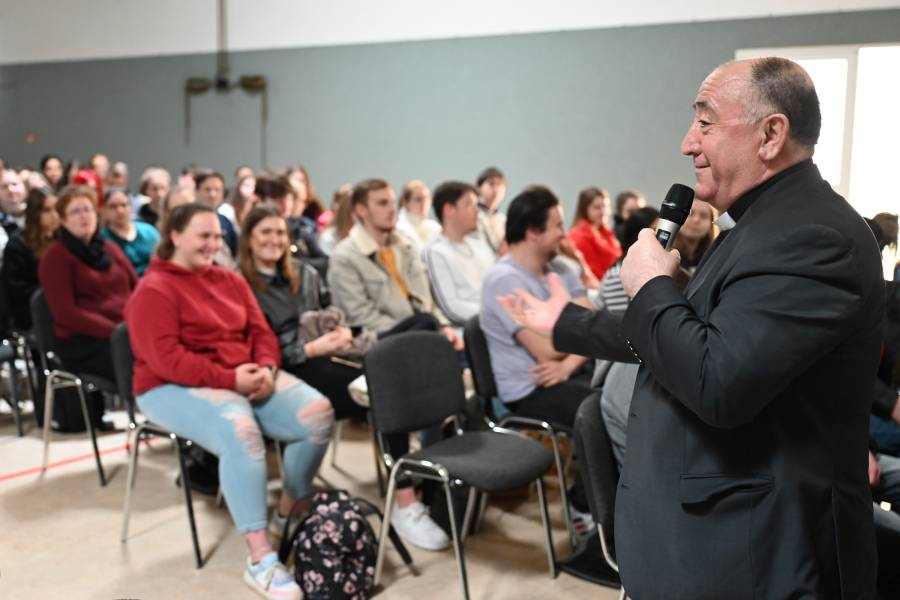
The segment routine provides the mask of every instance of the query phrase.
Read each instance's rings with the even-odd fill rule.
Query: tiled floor
[[[41,435],[28,415],[25,438],[16,438],[11,415],[0,413],[0,599],[216,598],[257,598],[241,580],[245,548],[225,508],[216,507],[213,499],[197,495],[194,502],[201,545],[208,564],[196,571],[181,491],[173,484],[178,466],[169,442],[159,439],[141,453],[141,466],[135,489],[129,537],[125,545],[119,542],[127,465],[124,432],[106,434],[99,440],[110,485],[100,488],[86,434],[54,434],[50,453],[51,468],[42,476],[39,469],[42,453]],[[561,574],[554,580],[548,576],[539,514],[533,492],[531,497],[490,503],[480,532],[465,542],[472,600],[518,598],[617,598],[617,592]],[[455,561],[451,550],[436,553],[412,550],[417,574],[403,566],[397,554],[390,550],[379,599],[461,598]],[[337,457],[338,470],[330,466],[331,449],[320,471],[326,485],[350,490],[381,505],[367,430],[362,424],[345,426]],[[564,556],[568,553],[557,494],[550,494],[557,554]]]

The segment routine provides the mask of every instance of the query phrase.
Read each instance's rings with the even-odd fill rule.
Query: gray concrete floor
[[[124,431],[104,434],[99,441],[109,480],[108,487],[100,488],[86,434],[53,434],[50,455],[51,468],[41,475],[42,441],[30,413],[26,418],[26,435],[18,439],[5,403],[0,406],[0,599],[63,598],[71,599],[158,598],[258,598],[242,581],[242,565],[247,551],[225,508],[217,507],[211,498],[196,495],[194,503],[201,545],[207,562],[201,570],[195,569],[182,493],[174,484],[177,468],[175,453],[167,440],[157,440],[141,451],[141,467],[135,489],[129,537],[125,544],[119,542],[127,467]],[[498,499],[489,504],[480,533],[468,539],[465,547],[472,600],[519,598],[617,598],[617,591],[599,587],[563,574],[552,580],[548,574],[536,497],[534,490],[517,498]],[[437,599],[461,597],[453,551],[427,552],[411,548],[417,574],[404,566],[395,551],[389,550],[380,599]],[[382,505],[375,476],[373,453],[365,425],[347,424],[340,441],[336,469],[331,466],[331,448],[323,464],[319,485],[346,489]],[[557,492],[550,491],[550,510],[558,556],[569,554]],[[277,499],[278,482],[271,482],[271,503]],[[124,426],[124,414],[118,414],[118,425]]]

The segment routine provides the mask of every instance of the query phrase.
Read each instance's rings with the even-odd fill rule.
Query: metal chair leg
[[[54,385],[55,375],[51,372],[46,374],[45,379],[44,423],[43,426],[43,452],[42,471],[46,472],[49,456],[50,429],[53,412],[53,405],[55,396]]]
[[[101,486],[103,487],[107,485],[107,480],[102,465],[96,437],[96,432],[88,409],[83,385],[79,379],[75,384],[79,397],[84,420],[90,436],[93,448],[95,460]]]
[[[335,422],[331,443],[332,449],[330,463],[332,467],[337,468],[336,461],[337,451],[345,420],[340,420]]]
[[[203,567],[203,563],[196,528],[194,513],[192,503],[191,485],[187,472],[186,460],[183,446],[181,440],[175,436],[176,445],[182,484],[182,488],[184,492],[186,506],[191,533],[196,565],[197,570]]]
[[[384,476],[382,472],[382,460],[380,454],[380,450],[376,434],[372,413],[371,411],[367,411],[367,417],[372,439],[374,453],[375,465],[380,495],[385,496],[385,485]]]
[[[376,564],[374,584],[377,587],[380,581],[384,562],[384,554],[388,538],[388,534],[393,510],[394,499],[396,488],[396,476],[400,467],[399,463],[395,463],[394,467],[389,475],[385,505],[379,536],[379,540]],[[380,475],[380,467],[376,464],[379,469]]]
[[[537,483],[538,497],[545,537],[545,541],[551,578],[556,578],[557,572],[555,554],[553,546],[552,534],[545,494],[543,479],[538,476]]]
[[[577,538],[571,516],[568,499],[568,493],[565,475],[565,468],[562,461],[558,439],[558,434],[554,432],[550,435],[554,453],[554,457],[557,470],[560,489],[560,496],[563,514],[569,536],[570,544],[574,550],[577,546]]]
[[[133,436],[133,445],[129,464],[129,468],[126,485],[125,498],[123,510],[123,520],[121,538],[122,543],[126,543],[130,516],[132,490],[134,486],[138,464],[139,448],[143,427],[138,426],[129,437]]]
[[[9,371],[9,402],[13,415],[17,432],[17,437],[23,437],[24,433],[23,430],[21,410],[19,405],[19,401],[16,383],[15,362],[15,357],[8,361]],[[8,341],[4,340],[4,344],[9,345]]]
[[[486,509],[488,498],[488,493],[481,491],[479,505],[473,532],[477,533],[480,529]]]
[[[461,535],[462,537],[462,542],[465,542],[471,529],[473,516],[477,502],[478,491],[474,487],[470,487],[468,496]]]
[[[458,570],[462,587],[464,600],[469,600],[470,597],[468,587],[464,555],[462,541],[460,534],[457,529],[456,520],[452,496],[450,488],[449,478],[445,471],[441,474],[444,478],[443,485],[445,492],[448,510],[448,515],[451,527],[452,539],[457,561]]]

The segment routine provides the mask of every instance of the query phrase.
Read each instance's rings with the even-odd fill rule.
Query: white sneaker
[[[269,600],[302,600],[302,594],[301,589],[288,570],[278,559],[277,554],[273,552],[263,557],[259,563],[253,564],[248,556],[245,567],[244,579],[247,584],[263,597]]]
[[[570,503],[569,509],[575,534],[579,542],[583,542],[593,535],[597,534],[596,524],[590,512],[582,512],[577,509]]]
[[[405,507],[396,506],[392,513],[391,523],[401,538],[422,549],[435,551],[442,550],[448,547],[450,543],[450,539],[443,529],[434,522],[425,506],[421,502],[417,501]]]

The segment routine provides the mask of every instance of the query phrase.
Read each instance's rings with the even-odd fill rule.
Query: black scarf
[[[91,268],[100,271],[106,271],[111,265],[111,257],[105,250],[105,241],[95,232],[87,245],[81,240],[71,234],[65,227],[61,227],[60,241],[74,256]]]

